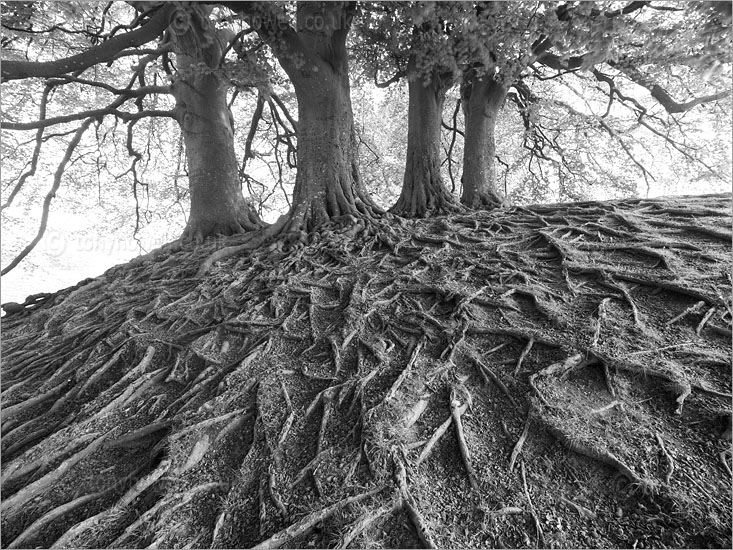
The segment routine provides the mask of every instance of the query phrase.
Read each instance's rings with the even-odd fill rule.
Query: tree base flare
[[[200,220],[190,219],[180,238],[181,243],[192,242],[200,245],[207,237],[229,236],[262,229],[265,225],[259,218],[254,211],[247,206],[240,215],[232,216],[223,216],[219,215],[213,216],[209,219]]]

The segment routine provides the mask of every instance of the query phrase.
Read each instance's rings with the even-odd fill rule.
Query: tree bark
[[[466,78],[461,88],[461,92],[465,123],[465,139],[462,181],[463,187],[461,202],[467,207],[476,209],[500,207],[506,205],[506,200],[496,183],[495,156],[496,149],[495,138],[495,129],[498,112],[507,94],[507,88],[493,76],[485,75],[481,78],[471,75]]]
[[[346,41],[355,7],[355,2],[297,2],[296,29],[285,23],[287,16],[281,7],[265,2],[236,3],[225,1],[225,5],[259,23],[254,28],[269,45],[293,84],[298,102],[298,130],[297,172],[293,198],[293,205],[282,228],[283,232],[298,231],[311,232],[315,227],[332,220],[351,221],[355,218],[371,220],[383,213],[370,199],[360,180],[356,156],[357,152],[350,93],[348,57],[346,49]]]
[[[172,87],[176,103],[177,118],[182,131],[187,153],[191,204],[189,219],[181,239],[200,242],[208,236],[233,234],[258,229],[263,225],[253,208],[243,199],[234,144],[233,122],[227,103],[227,85],[214,69],[218,67],[222,49],[203,7],[195,5],[178,8],[184,11],[177,20],[185,22],[172,29],[178,72],[178,76]]]
[[[346,49],[346,39],[349,29],[350,7],[340,3],[298,2],[296,22],[299,40],[297,51],[306,63],[295,65],[292,52],[281,53],[278,58],[294,86],[298,103],[298,132],[297,171],[289,230],[308,231],[335,218],[349,220],[346,216],[371,219],[381,213],[368,196],[360,179],[356,157],[357,151],[350,92],[348,57]]]
[[[456,210],[458,206],[455,200],[443,183],[440,171],[440,150],[442,111],[446,93],[451,84],[450,80],[437,73],[433,74],[427,84],[416,68],[415,56],[408,61],[408,85],[409,93],[408,116],[408,139],[405,169],[401,194],[391,211],[399,215],[409,217],[423,217],[427,215]]]
[[[362,187],[356,162],[356,146],[349,90],[348,73],[333,72],[326,66],[317,71],[322,75],[310,81],[308,77],[292,79],[296,92],[299,116],[298,137],[297,172],[293,200],[293,217],[296,224],[303,224],[302,229],[307,231],[336,217],[348,215],[371,218],[376,210]]]

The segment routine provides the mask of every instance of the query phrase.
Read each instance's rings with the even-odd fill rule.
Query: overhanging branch
[[[392,77],[387,80],[383,82],[379,82],[377,78],[377,72],[375,69],[374,76],[374,83],[376,87],[381,88],[387,88],[392,84],[397,82],[407,74],[402,70],[398,70]]]
[[[170,13],[176,8],[174,3],[163,3],[152,16],[149,20],[136,30],[114,37],[82,53],[62,59],[45,62],[13,61],[11,60],[3,61],[0,70],[1,81],[15,80],[36,77],[46,78],[84,70],[96,64],[112,61],[119,53],[127,48],[137,47],[152,41],[163,33],[168,26]]]
[[[651,79],[630,65],[609,62],[609,65],[620,71],[631,80],[635,83],[647,89],[651,95],[669,114],[673,114],[685,112],[699,105],[720,100],[730,96],[730,90],[704,96],[684,102],[678,102],[672,98],[670,94],[663,88],[657,84]]]
[[[262,40],[268,44],[274,51],[282,53],[287,52],[304,52],[304,46],[298,34],[288,21],[281,7],[269,2],[251,2],[225,1],[219,3],[235,13],[240,14],[248,25],[255,30]],[[291,69],[295,68],[294,60],[285,55],[281,60]]]

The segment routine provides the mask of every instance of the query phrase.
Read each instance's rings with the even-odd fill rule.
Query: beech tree
[[[480,2],[468,6],[468,10],[461,14],[461,31],[456,48],[457,63],[462,67],[461,93],[460,99],[465,121],[465,141],[463,163],[461,202],[470,208],[491,208],[504,205],[505,199],[496,184],[495,156],[496,152],[495,133],[497,118],[509,90],[533,56],[533,44],[545,44],[548,38],[536,38],[541,27],[545,33],[555,34],[567,31],[556,16],[552,5],[521,2],[510,5],[496,3]]]
[[[12,192],[37,172],[56,171],[44,212],[62,180],[86,190],[81,168],[99,169],[105,135],[115,135],[130,178],[142,188],[150,156],[175,165],[172,141],[148,122],[160,116],[188,147],[190,176],[205,214],[185,230],[193,241],[208,231],[247,232],[188,246],[166,246],[60,291],[2,304],[0,545],[9,548],[156,548],[731,547],[731,371],[731,194],[639,199],[635,182],[622,199],[492,208],[505,200],[492,177],[492,138],[512,167],[524,164],[541,191],[569,173],[606,180],[636,172],[656,149],[649,135],[702,166],[707,157],[679,136],[689,119],[711,119],[723,96],[721,73],[728,78],[726,12],[701,5],[690,9],[656,3],[406,4],[301,3],[142,3],[12,5],[2,55],[16,54],[2,92],[8,122],[35,134],[2,157]],[[408,105],[389,97],[409,119],[413,149],[407,167],[414,177],[399,208],[427,219],[399,220],[375,207],[359,171],[358,138],[350,94],[351,16],[380,18],[374,49],[395,71],[386,83],[410,74]],[[255,140],[268,103],[285,159],[275,156],[278,180],[296,168],[292,207],[278,222],[261,229],[235,189],[258,158]],[[460,82],[465,122],[461,132],[457,107],[449,131],[466,137],[465,199],[475,210],[464,209],[439,180],[441,107],[447,86]],[[654,54],[654,33],[688,14],[690,32],[680,44]],[[685,62],[684,70],[653,70],[671,50]],[[35,105],[39,121],[17,122],[24,105]],[[237,99],[242,90],[254,85],[250,115]],[[235,115],[250,121],[248,132],[234,136]],[[410,14],[392,35],[385,22]],[[558,173],[533,172],[537,158]],[[711,131],[697,147],[724,141]],[[233,207],[219,212],[216,194]],[[372,116],[387,127],[386,109]],[[288,111],[297,99],[298,120]]]
[[[242,37],[216,30],[209,18],[211,8],[195,4],[131,3],[136,11],[125,10],[124,6],[112,4],[101,13],[93,6],[70,4],[66,9],[75,10],[63,23],[44,30],[43,26],[60,5],[51,3],[48,12],[32,4],[4,5],[4,31],[11,35],[4,46],[4,53],[15,51],[13,39],[27,43],[29,60],[3,59],[2,76],[5,88],[12,85],[7,82],[41,78],[45,81],[37,121],[18,122],[17,113],[5,114],[3,130],[36,130],[34,160],[29,171],[19,176],[5,206],[9,204],[28,178],[33,174],[49,129],[82,121],[69,145],[45,204],[41,227],[35,239],[3,272],[7,272],[29,253],[43,235],[51,199],[58,189],[66,166],[87,129],[109,115],[128,124],[126,146],[132,160],[131,170],[136,191],[140,183],[136,166],[143,156],[132,144],[137,122],[144,119],[172,118],[178,121],[186,147],[191,200],[190,215],[182,239],[200,242],[207,236],[234,233],[260,228],[263,224],[242,195],[237,159],[234,152],[232,119],[227,102],[227,92],[231,85],[223,68],[225,52]],[[63,86],[112,93],[113,100],[103,107],[48,117],[46,112],[54,91]],[[59,41],[66,36],[78,37],[72,45],[79,53],[48,61],[38,40],[39,36]],[[172,94],[176,102],[174,108],[167,110],[149,108],[158,100],[150,99],[162,94]],[[117,85],[119,66],[129,58],[138,58],[124,85]],[[113,20],[131,18],[131,22],[106,29]],[[161,69],[168,75],[169,83],[162,83]],[[98,79],[87,74],[93,72],[105,75]],[[158,42],[154,48],[146,47],[152,42]]]
[[[222,62],[222,47],[227,44],[221,33],[214,29],[208,15],[209,8],[197,4],[181,5],[173,15],[169,31],[177,61],[178,77],[171,86],[176,102],[176,117],[182,129],[188,155],[188,170],[191,193],[191,213],[183,238],[192,238],[200,243],[205,236],[221,234],[227,235],[260,228],[262,224],[253,208],[242,197],[237,158],[235,153],[233,120],[227,102],[227,92],[229,87],[219,69]]]
[[[293,206],[284,228],[286,232],[308,231],[328,221],[358,218],[373,220],[382,212],[367,195],[359,175],[356,156],[356,145],[350,92],[349,65],[346,43],[356,7],[356,2],[297,2],[294,25],[284,6],[261,2],[248,3],[231,2],[223,4],[241,14],[269,45],[294,86],[298,104],[298,132],[297,173],[293,197]]]
[[[362,62],[368,65],[367,71],[371,73],[374,81],[378,83],[378,74],[391,71],[393,75],[379,86],[385,86],[405,77],[408,83],[407,147],[403,179],[400,196],[391,211],[402,216],[417,217],[458,209],[458,203],[446,188],[441,175],[441,154],[440,150],[442,113],[447,91],[453,86],[456,78],[455,63],[451,56],[452,50],[445,20],[446,3],[429,3],[370,4],[359,27],[361,39],[387,51],[386,55],[362,55]]]
[[[445,46],[441,36],[443,23],[435,17],[413,26],[406,77],[408,81],[409,96],[407,153],[401,194],[392,210],[396,213],[411,216],[423,216],[429,213],[445,212],[456,208],[454,200],[445,187],[440,172],[440,143],[442,114],[446,93],[453,84],[455,78],[452,67],[426,61],[439,53]]]

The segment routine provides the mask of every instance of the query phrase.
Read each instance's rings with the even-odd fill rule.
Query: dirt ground
[[[248,236],[230,237],[195,248],[165,248],[56,294],[31,297],[20,311],[2,319],[2,547],[233,548],[411,548],[415,547],[594,548],[731,547],[731,195],[713,196],[550,205],[413,220],[390,219],[377,228],[348,220],[310,236],[295,235],[248,251]]]

